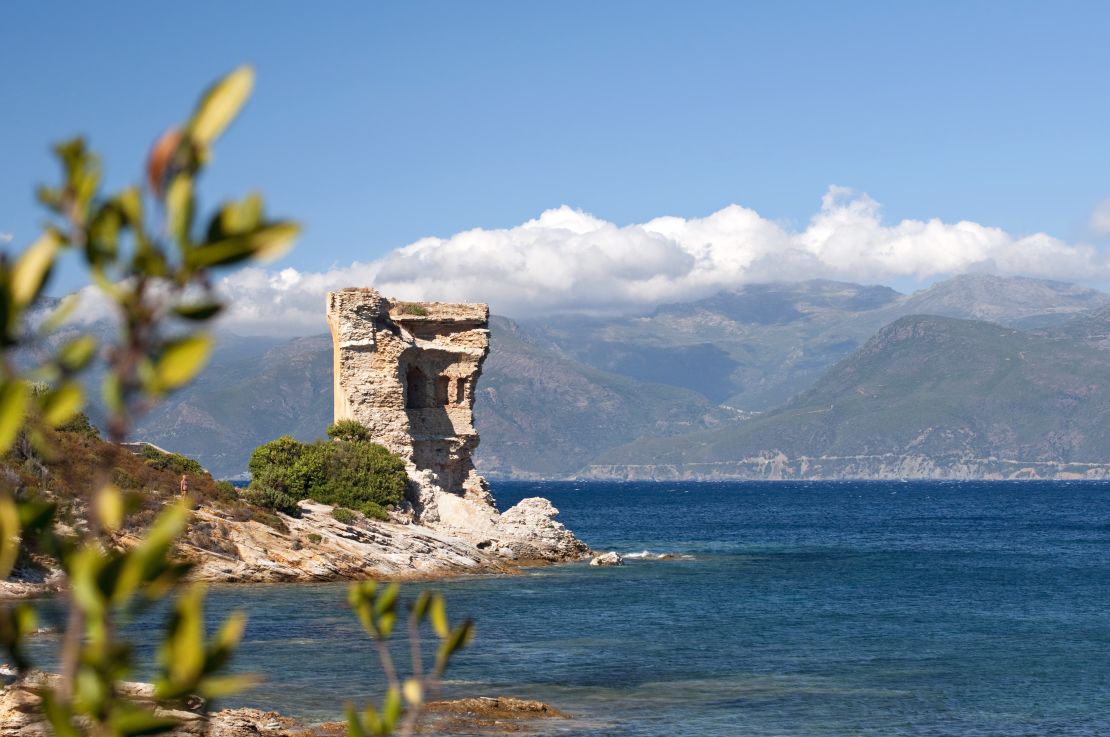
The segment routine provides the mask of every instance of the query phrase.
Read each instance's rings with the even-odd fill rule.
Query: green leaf
[[[210,220],[206,234],[206,241],[215,242],[230,236],[255,231],[263,224],[263,202],[261,196],[256,193],[252,193],[239,202],[229,202],[224,204]]]
[[[222,311],[223,307],[221,303],[213,301],[208,301],[189,304],[180,304],[173,307],[173,312],[180,317],[193,321],[205,321],[214,317]]]
[[[178,600],[165,646],[163,664],[167,670],[172,682],[183,685],[192,684],[202,675],[205,661],[203,604],[205,591],[203,584],[192,584]]]
[[[155,366],[155,374],[158,386],[161,391],[177,388],[188,382],[199,373],[207,361],[212,351],[213,343],[211,336],[203,334],[196,334],[172,341],[167,344]]]
[[[26,639],[35,629],[37,625],[37,616],[33,606],[26,603],[0,607],[0,643],[9,654],[18,671],[23,672],[31,668],[31,662],[25,650],[24,646]]]
[[[11,447],[25,419],[29,395],[29,389],[25,382],[18,380],[9,380],[0,387],[0,454],[6,453]]]
[[[68,568],[69,584],[72,596],[76,604],[91,617],[99,616],[106,609],[106,602],[98,584],[98,577],[102,567],[107,561],[97,547],[86,546],[77,551],[70,559]]]
[[[126,703],[117,703],[113,709],[108,721],[115,737],[138,737],[145,735],[159,734],[169,731],[179,724],[178,720],[164,716],[159,716],[152,712]]]
[[[9,494],[5,493],[0,496],[0,580],[5,580],[10,573],[18,556],[20,544],[21,527],[19,511],[15,501]]]
[[[345,711],[348,727],[347,733],[349,737],[370,737],[365,728],[359,716],[352,705],[348,703],[345,708]]]
[[[79,666],[76,678],[76,687],[74,697],[74,705],[78,712],[95,713],[101,712],[110,698],[109,686],[90,662],[86,661]],[[90,630],[102,629],[102,623],[93,618],[88,624]],[[95,639],[98,635],[90,634],[90,640]],[[99,653],[90,653],[94,659]]]
[[[49,334],[54,332],[66,322],[76,309],[80,302],[80,298],[78,294],[70,294],[63,298],[56,309],[46,318],[40,327],[41,334]]]
[[[124,407],[124,403],[122,386],[118,375],[114,373],[109,373],[104,376],[102,383],[101,395],[105,405],[109,412],[116,414],[120,413]]]
[[[89,335],[84,335],[66,342],[58,351],[57,356],[59,362],[64,369],[71,372],[79,371],[85,367],[94,356],[97,348],[97,342],[95,338]]]
[[[48,502],[31,500],[25,500],[18,504],[19,518],[20,524],[25,531],[32,532],[37,532],[53,525],[53,517],[56,511],[56,504]]]
[[[450,658],[457,652],[467,646],[473,638],[474,629],[472,621],[467,620],[452,630],[448,637],[444,639],[437,653],[437,670],[442,672]]]
[[[383,727],[387,733],[392,732],[398,721],[401,715],[403,706],[400,691],[395,687],[390,687],[387,691],[383,700],[382,717]]]
[[[426,591],[421,591],[411,608],[411,621],[415,624],[419,624],[427,615],[431,600],[431,595]]]
[[[247,619],[246,614],[241,611],[233,611],[216,634],[214,645],[221,650],[232,650],[236,648],[240,642],[245,631]]]
[[[68,382],[44,396],[42,411],[45,422],[54,427],[58,427],[74,417],[81,409],[84,403],[84,393],[82,387],[76,382]]]
[[[399,586],[396,582],[392,582],[385,587],[376,598],[374,604],[374,612],[379,615],[394,611],[397,597],[399,590]]]
[[[190,234],[195,208],[195,202],[192,177],[186,174],[179,174],[173,178],[166,195],[167,229],[171,237],[185,249],[190,245]]]
[[[105,272],[101,264],[95,264],[90,267],[90,274],[94,282],[109,298],[118,303],[123,304],[131,294],[128,290],[113,282],[111,280]]]
[[[124,190],[117,196],[115,201],[128,224],[135,226],[142,222],[142,195],[140,189],[135,185]]]
[[[101,525],[108,531],[115,531],[122,525],[125,509],[123,493],[114,485],[109,484],[101,489],[94,498],[94,507]]]
[[[224,698],[245,691],[262,683],[264,679],[252,674],[237,674],[214,677],[205,677],[198,688],[199,694],[208,699]]]
[[[440,638],[447,638],[450,633],[446,612],[446,607],[444,599],[441,595],[436,594],[432,597],[429,609],[429,616],[434,630]]]
[[[53,265],[62,242],[53,230],[48,230],[36,242],[26,249],[15,264],[12,274],[12,293],[14,301],[21,307],[29,305],[39,294]]]
[[[219,240],[208,242],[191,250],[189,254],[190,265],[196,268],[207,268],[234,264],[252,258],[265,262],[279,259],[292,245],[300,229],[296,223],[281,221],[262,226],[251,232],[227,236]]]
[[[174,543],[184,530],[189,516],[189,511],[182,501],[166,508],[155,521],[137,547],[128,552],[112,600],[118,605],[127,600],[144,583],[150,581],[167,570],[167,556]]]
[[[189,132],[194,141],[202,147],[207,147],[218,137],[235,118],[250,94],[253,87],[254,77],[253,69],[248,66],[241,66],[211,87],[202,98],[189,126]]]
[[[102,205],[94,215],[89,227],[88,237],[85,247],[86,261],[91,264],[100,264],[113,262],[118,255],[120,233],[124,223],[124,216],[118,205],[114,202],[109,202]]]
[[[52,691],[48,690],[42,694],[43,701],[42,705],[43,711],[55,737],[82,737],[81,731],[74,725],[72,710],[70,705],[59,700]]]

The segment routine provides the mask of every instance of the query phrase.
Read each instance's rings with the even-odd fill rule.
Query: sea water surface
[[[503,508],[526,496],[545,495],[561,510],[561,519],[596,549],[622,552],[628,564],[615,569],[573,565],[536,569],[522,576],[476,577],[434,584],[448,597],[450,613],[475,619],[478,637],[450,668],[447,696],[511,694],[546,701],[578,718],[552,727],[560,734],[636,737],[900,735],[931,736],[1110,735],[1110,482],[838,483],[499,483],[492,486]],[[235,701],[316,720],[335,719],[345,699],[360,703],[381,688],[381,674],[372,649],[345,603],[345,584],[218,587],[211,593],[210,617],[237,607],[248,610],[251,622],[236,667],[265,674],[268,682]]]

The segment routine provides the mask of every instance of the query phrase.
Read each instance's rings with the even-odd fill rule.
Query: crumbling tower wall
[[[371,288],[349,288],[327,294],[327,317],[333,340],[334,362],[334,420],[354,419],[370,429],[371,439],[407,459],[417,489],[411,500],[421,512],[438,489],[492,506],[487,484],[474,469],[472,455],[480,440],[473,424],[474,388],[489,348],[488,305],[390,301]]]

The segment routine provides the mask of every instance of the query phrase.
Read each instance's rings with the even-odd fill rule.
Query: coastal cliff
[[[474,390],[489,350],[489,309],[483,304],[393,301],[368,288],[349,288],[327,294],[327,317],[333,339],[334,421],[354,420],[369,429],[369,439],[404,458],[411,483],[407,502],[415,525],[473,546],[475,553],[503,561],[553,561],[582,559],[591,551],[555,520],[557,512],[546,499],[531,498],[500,514],[485,479],[476,472],[472,456],[480,441],[473,420]]]

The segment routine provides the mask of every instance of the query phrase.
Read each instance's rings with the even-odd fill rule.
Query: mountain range
[[[1025,332],[986,322],[917,315],[902,318],[883,328],[859,350],[827,371],[814,386],[781,407],[742,424],[683,437],[681,444],[648,437],[605,453],[586,472],[596,477],[637,478],[747,477],[764,478],[858,478],[1105,477],[1110,475],[1110,352],[1058,329]]]
[[[1080,473],[1110,461],[1110,438],[1102,421],[1103,376],[1110,377],[1110,294],[1070,284],[1021,278],[958,276],[907,296],[887,287],[825,281],[747,286],[688,303],[662,305],[646,314],[604,318],[567,315],[519,321],[497,316],[491,320],[491,352],[478,385],[475,414],[482,441],[477,456],[480,471],[493,477],[558,478],[581,476],[613,478],[944,476]],[[305,439],[321,436],[331,417],[331,349],[328,335],[284,340],[223,335],[202,378],[168,400],[141,421],[136,436],[196,457],[219,477],[243,473],[252,448],[286,432]],[[828,460],[833,457],[874,456],[857,462]]]

